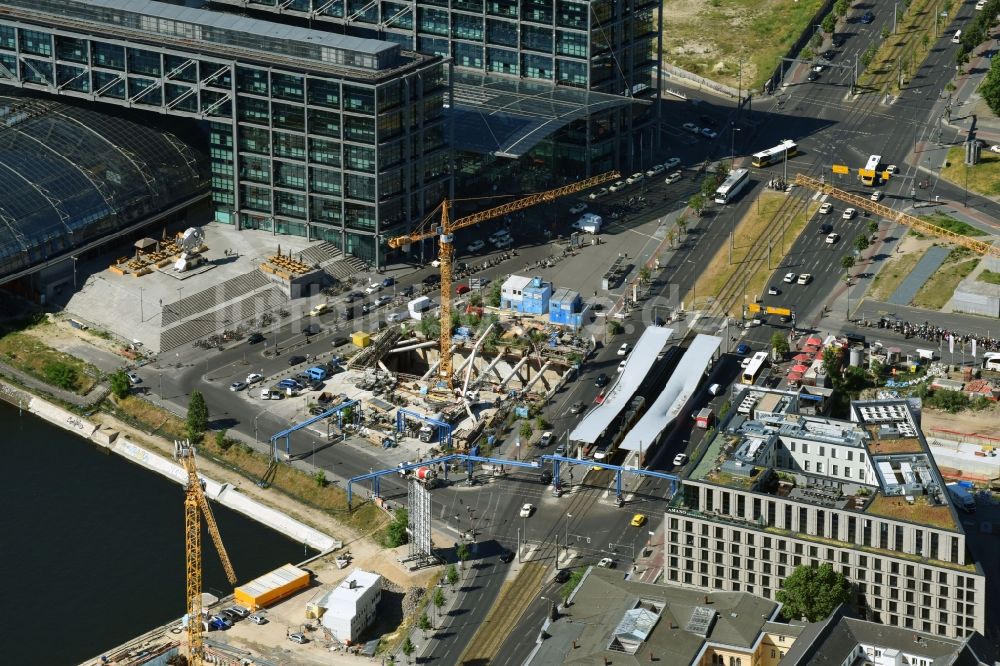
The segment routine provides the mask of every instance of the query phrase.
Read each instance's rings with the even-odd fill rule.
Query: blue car
[[[299,389],[303,386],[299,382],[293,379],[286,379],[277,383],[276,386],[283,388],[288,388]]]
[[[740,355],[747,355],[750,351],[750,346],[744,342],[739,344],[736,348],[735,352]]]
[[[867,11],[860,19],[861,24],[870,24],[875,20],[875,15],[871,11]]]
[[[383,287],[388,287],[392,286],[396,283],[395,282],[394,278],[390,277],[387,277],[383,279],[382,284]]]

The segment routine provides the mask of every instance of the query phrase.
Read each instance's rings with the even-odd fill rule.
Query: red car
[[[456,293],[459,295],[465,294],[471,290],[468,284],[459,284],[456,288]]]

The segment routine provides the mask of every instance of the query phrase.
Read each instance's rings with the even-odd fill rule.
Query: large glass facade
[[[218,221],[272,232],[321,238],[377,266],[385,260],[385,231],[426,215],[450,190],[449,149],[444,140],[443,114],[447,82],[440,59],[389,52],[379,47],[374,61],[341,53],[336,67],[304,60],[300,70],[228,56],[224,47],[211,54],[184,52],[185,43],[171,45],[169,37],[158,47],[73,33],[71,24],[57,30],[24,25],[26,16],[17,25],[0,23],[0,62],[7,63],[24,85],[48,92],[54,79],[62,94],[93,95],[99,101],[143,107],[166,114],[207,118],[212,198]],[[464,59],[481,67],[483,56],[475,21],[456,29],[473,42],[465,44]],[[433,34],[451,35],[450,16],[445,9],[431,9],[421,19]],[[368,72],[353,72],[342,63],[355,60],[370,65]],[[296,53],[296,46],[287,43],[281,53]],[[379,63],[385,63],[386,73],[377,73]]]

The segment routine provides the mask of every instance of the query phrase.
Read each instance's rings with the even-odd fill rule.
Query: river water
[[[66,432],[0,401],[0,423],[3,479],[0,487],[0,644],[3,648],[1,663],[50,666],[75,664],[98,655],[147,630],[184,614],[185,577],[183,487]],[[223,506],[213,505],[214,514],[240,584],[283,564],[302,560],[306,554],[303,546]],[[232,592],[206,530],[202,540],[204,589],[219,595]]]

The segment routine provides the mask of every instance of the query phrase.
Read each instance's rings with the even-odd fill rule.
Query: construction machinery
[[[572,184],[531,195],[469,215],[452,220],[450,216],[452,204],[446,198],[440,205],[441,215],[439,224],[433,224],[433,212],[422,225],[407,235],[388,239],[389,247],[395,249],[404,248],[410,245],[437,236],[439,241],[438,257],[440,272],[440,360],[438,370],[440,378],[449,388],[453,388],[452,346],[450,325],[451,321],[452,275],[454,252],[454,233],[458,230],[522,210],[620,178],[621,174],[616,171],[611,171]]]
[[[189,657],[191,666],[201,666],[204,657],[203,626],[201,531],[201,520],[203,516],[229,582],[234,585],[238,582],[204,491],[195,462],[195,450],[188,440],[175,441],[175,458],[179,460],[187,472],[188,478],[184,501],[185,513],[186,592],[187,628]]]
[[[862,196],[836,188],[822,181],[798,173],[794,179],[797,185],[813,189],[848,203],[858,208],[872,213],[882,218],[907,225],[919,232],[936,236],[984,255],[1000,256],[1000,247],[987,242],[956,233],[928,222],[918,217],[894,209],[872,200],[869,196]]]

